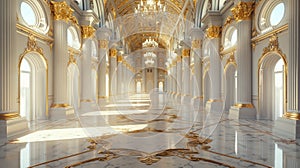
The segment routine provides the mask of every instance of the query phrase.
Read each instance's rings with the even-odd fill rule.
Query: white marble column
[[[221,64],[219,52],[220,44],[220,42],[221,26],[212,25],[206,29],[206,35],[209,44],[208,49],[210,52],[209,58],[210,60],[210,67],[208,72],[210,77],[211,83],[211,88],[210,97],[209,101],[206,102],[206,108],[208,112],[221,112],[222,104],[223,103],[221,97]]]
[[[18,106],[18,94],[17,96],[18,90],[18,74],[17,70],[18,66],[18,60],[16,51],[14,47],[15,46],[16,36],[16,0],[9,1],[1,1],[0,4],[1,15],[0,18],[0,146],[7,142],[7,120],[11,119],[15,117],[19,117]]]
[[[182,87],[182,64],[181,51],[182,50],[178,49],[177,54],[177,62],[176,66],[177,68],[177,81],[178,81],[177,86],[177,90],[176,99],[175,97],[176,101],[176,102],[181,103]]]
[[[288,72],[287,83],[287,108],[285,113],[283,117],[279,117],[275,122],[275,133],[280,136],[285,137],[292,139],[297,139],[299,142],[300,136],[300,102],[299,104],[300,96],[300,56],[299,58],[300,50],[299,46],[300,44],[300,10],[299,12],[300,5],[299,1],[292,0],[288,0],[288,11],[287,11],[289,19],[289,27],[288,31],[289,35],[289,54],[287,57]]]
[[[117,82],[118,82],[117,85],[117,95],[120,96],[123,94],[123,89],[124,81],[123,79],[124,73],[123,71],[125,70],[123,66],[123,59],[120,53],[119,53],[117,57]]]
[[[111,98],[111,96],[116,96],[117,94],[117,52],[118,52],[116,48],[115,49],[114,47],[110,49],[109,58],[109,86],[110,90],[109,94]]]
[[[68,104],[67,91],[67,68],[69,59],[68,55],[67,36],[67,29],[68,27],[67,20],[54,20],[54,40],[53,55],[53,59],[55,67],[53,70],[53,92],[54,96],[50,111],[50,118],[54,120],[56,119],[60,119],[65,118],[70,114],[74,114],[74,109]]]
[[[172,62],[172,72],[173,70],[172,75],[172,88],[173,92],[172,90],[172,95],[171,95],[174,100],[177,94],[177,90],[178,82],[179,82],[177,78],[177,68],[176,63],[177,65],[177,61],[175,58]]]
[[[108,42],[110,35],[111,37],[111,32],[109,29],[103,28],[101,28],[97,30],[98,47],[99,53],[98,51],[98,56],[100,60],[100,63],[98,69],[98,101],[100,104],[106,102],[107,95],[106,92],[106,73],[107,67],[108,49]]]
[[[244,8],[243,4],[246,5],[250,4],[251,6],[252,2],[242,2],[237,4],[237,5],[233,11],[234,16],[237,22],[237,29],[238,33],[237,42],[236,56],[237,66],[237,104],[231,107],[229,111],[229,117],[236,119],[256,119],[256,110],[252,104],[252,66],[251,62],[252,58],[251,35],[251,28],[252,22],[250,18],[252,11],[248,11],[248,9]],[[238,13],[239,12],[244,12],[248,13],[248,17],[242,17],[237,14],[236,16],[235,13],[236,9]]]
[[[95,103],[93,99],[93,87],[92,82],[94,82],[92,76],[92,42],[93,42],[91,37],[83,39],[83,42],[81,62],[81,67],[82,65],[81,72],[81,108],[86,110],[89,109],[95,109]]]
[[[181,103],[184,104],[190,104],[191,100],[190,89],[190,48],[187,47],[189,46],[184,46],[184,48],[182,50],[182,94]]]
[[[193,87],[194,87],[193,94],[194,98],[193,96],[192,102],[197,109],[203,102],[202,91],[202,66],[201,61],[202,53],[201,49],[203,36],[203,31],[199,28],[195,28],[191,30],[192,44],[192,52],[194,59],[194,73],[192,77]]]

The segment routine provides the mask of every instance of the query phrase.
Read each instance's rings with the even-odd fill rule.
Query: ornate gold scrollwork
[[[182,52],[182,57],[189,57],[190,55],[190,49],[183,49]]]
[[[206,37],[207,37],[211,39],[218,38],[221,36],[222,28],[221,26],[211,26],[207,28],[206,31]]]
[[[82,25],[81,28],[82,37],[85,38],[91,38],[96,34],[94,34],[96,30],[95,29],[95,28],[90,25]]]
[[[235,20],[238,21],[250,19],[252,13],[254,9],[254,2],[250,1],[251,2],[239,2],[236,6],[231,9],[231,11]]]
[[[278,37],[275,35],[274,35],[269,39],[269,43],[268,47],[264,48],[263,51],[263,55],[264,55],[269,52],[275,51],[281,54],[283,54],[280,48],[279,49]]]
[[[26,52],[33,51],[38,52],[39,54],[43,55],[43,50],[42,48],[37,46],[36,40],[33,35],[29,35],[28,38],[27,46],[26,51]]]
[[[67,22],[73,17],[72,14],[73,14],[73,10],[65,1],[59,2],[51,1],[51,10],[54,15],[54,19],[57,20],[63,20]]]

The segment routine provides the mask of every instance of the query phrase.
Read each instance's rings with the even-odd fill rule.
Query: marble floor
[[[0,167],[7,168],[28,167],[37,168],[44,167],[48,168],[65,167],[94,167],[117,168],[126,167],[130,168],[153,167],[185,167],[202,167],[206,168],[213,167],[255,167],[296,168],[300,167],[300,147],[298,142],[274,135],[272,130],[274,122],[270,121],[252,120],[234,120],[228,119],[226,112],[218,111],[205,111],[200,102],[200,108],[190,104],[179,104],[168,95],[163,93],[149,95],[139,95],[115,97],[99,106],[90,106],[93,108],[76,109],[74,118],[51,121],[38,121],[30,123],[30,131],[16,137],[12,137],[6,145],[0,147]]]

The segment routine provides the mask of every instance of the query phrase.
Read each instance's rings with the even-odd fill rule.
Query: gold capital
[[[99,40],[99,48],[102,49],[107,49],[108,47],[108,41],[106,40]]]
[[[207,28],[206,31],[206,36],[211,39],[218,38],[221,36],[222,28],[221,26],[211,26]]]
[[[190,49],[183,49],[182,52],[182,57],[189,57],[190,55]]]
[[[124,61],[123,60],[122,56],[120,55],[117,56],[117,61],[120,62]]]
[[[94,28],[90,25],[82,25],[81,28],[82,37],[85,38],[92,38],[93,37],[95,32],[95,28]]]
[[[254,6],[254,2],[250,1],[252,2],[241,2],[243,1],[239,2],[236,6],[231,9],[231,11],[235,20],[238,21],[250,19],[252,13],[254,9],[253,4]]]
[[[201,48],[201,41],[199,40],[193,40],[192,43],[192,48],[196,49],[197,48]]]
[[[110,57],[116,57],[117,55],[117,49],[113,48],[111,49],[110,49],[109,53]]]
[[[67,22],[73,18],[72,13],[73,15],[73,10],[65,1],[59,2],[51,1],[51,10],[54,16],[54,19],[57,20],[63,20]]]

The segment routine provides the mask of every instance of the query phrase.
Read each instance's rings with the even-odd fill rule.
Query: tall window
[[[283,91],[284,85],[284,63],[282,59],[280,59],[276,64],[274,70],[274,95],[274,106],[275,114],[274,118],[276,121],[277,117],[282,117],[284,108],[283,103],[284,105],[284,89]]]
[[[20,71],[21,71],[20,74],[20,116],[23,117],[27,117],[31,110],[30,104],[31,106],[31,69],[30,65],[26,59],[23,59],[21,64]]]

